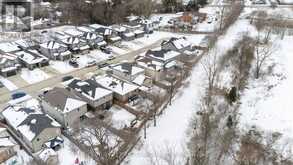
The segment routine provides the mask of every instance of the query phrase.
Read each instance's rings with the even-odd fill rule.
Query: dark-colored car
[[[73,76],[65,76],[62,78],[62,82],[64,82],[70,80],[74,78]]]
[[[25,92],[16,92],[12,94],[11,97],[13,100],[18,99],[27,95],[26,94]]]
[[[0,88],[3,88],[4,86],[2,82],[0,82]]]
[[[71,59],[69,62],[70,65],[76,68],[80,67],[79,66],[79,65],[76,60],[77,59]]]
[[[109,66],[109,63],[106,62],[98,64],[98,69],[103,68]]]
[[[100,49],[101,51],[107,54],[111,54],[112,51],[111,48],[105,46],[101,46]]]

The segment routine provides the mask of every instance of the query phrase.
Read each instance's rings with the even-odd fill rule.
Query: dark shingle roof
[[[56,128],[58,127],[54,125],[51,123],[55,122],[54,120],[45,114],[30,114],[27,118],[18,125],[19,126],[25,125],[29,126],[30,131],[34,133],[35,133],[35,137],[41,133],[44,129],[49,128]]]

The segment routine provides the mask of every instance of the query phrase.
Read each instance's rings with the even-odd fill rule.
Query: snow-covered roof
[[[127,32],[129,33],[124,33],[124,36],[129,37],[134,37],[135,35],[135,33],[131,32]]]
[[[72,88],[73,89],[78,92],[80,92],[83,96],[87,97],[87,98],[95,101],[100,99],[111,94],[112,94],[112,92],[104,88],[97,84],[94,80],[88,79],[83,81],[78,79],[73,79],[69,84],[68,82],[68,87]]]
[[[115,37],[111,37],[110,40],[115,41],[120,41],[121,39],[121,37],[117,36],[113,36]]]
[[[80,31],[74,28],[70,28],[72,29],[68,29],[64,31],[64,33],[74,37],[78,37],[83,35],[83,32]]]
[[[111,67],[112,69],[117,70],[126,74],[133,75],[139,74],[140,73],[144,73],[144,69],[140,68],[136,66],[132,63],[127,62],[123,62],[121,63],[120,63]]]
[[[0,127],[0,148],[3,147],[9,147],[17,145],[16,141],[15,141],[9,133],[6,128],[2,127]]]
[[[26,101],[19,104],[10,105],[3,110],[2,114],[6,120],[14,129],[18,131],[25,137],[30,141],[31,141],[41,133],[44,129],[49,128],[58,128],[61,126],[57,122],[47,115],[42,113],[40,107],[39,102],[35,99],[31,99]]]
[[[18,45],[12,42],[3,42],[5,43],[0,43],[0,51],[7,53],[13,52],[21,50]]]
[[[61,40],[63,43],[68,44],[77,44],[82,41],[78,38],[76,37],[70,37],[62,40]]]
[[[176,51],[171,50],[167,50],[163,49],[160,47],[153,49],[146,52],[146,56],[152,58],[152,59],[160,61],[165,62],[172,60],[174,60],[178,55],[179,57],[180,53]]]
[[[168,41],[163,42],[162,44],[165,44],[169,43],[173,44],[176,49],[179,50],[192,46],[192,44],[186,39],[184,37],[178,38],[172,37],[174,38],[172,38]]]
[[[25,62],[29,64],[35,64],[40,63],[44,61],[46,61],[50,60],[46,57],[40,54],[37,50],[29,49],[30,50],[20,51],[15,53],[18,57],[20,59]]]
[[[42,99],[48,103],[57,110],[63,112],[61,113],[66,113],[86,105],[86,102],[82,101],[79,97],[73,94],[66,89],[57,87],[56,87],[51,90],[48,91],[43,94]]]
[[[127,82],[113,77],[108,75],[101,77],[97,77],[96,79],[97,83],[106,88],[120,95],[124,95],[134,91],[139,88],[138,87],[138,86]]]
[[[118,25],[112,25],[111,27],[114,31],[121,32],[125,32],[127,29],[125,27]]]
[[[45,148],[44,150],[40,151],[38,155],[42,160],[46,162],[49,158],[53,156],[54,157],[59,155],[52,149],[50,148]]]
[[[14,43],[22,47],[23,48],[27,48],[32,47],[37,45],[35,42],[29,39],[21,39],[14,41]]]
[[[103,27],[104,29],[105,26],[104,25],[96,24],[92,24],[88,26],[91,28],[96,29]]]
[[[61,47],[68,47],[66,45],[58,43],[59,42],[54,41],[50,41],[45,43],[40,44],[40,48],[41,47],[48,49],[59,49]]]

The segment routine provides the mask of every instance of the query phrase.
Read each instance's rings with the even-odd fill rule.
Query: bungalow
[[[111,67],[112,72],[113,76],[118,77],[120,79],[125,80],[131,82],[135,80],[139,75],[144,75],[144,69],[141,68],[134,65],[136,64],[128,62],[127,62],[124,62],[120,63]]]
[[[18,150],[20,150],[20,146],[17,143],[9,133],[5,127],[0,127],[0,164],[3,163],[12,157],[16,155]]]
[[[171,70],[177,66],[177,60],[175,60],[179,57],[180,53],[170,50],[165,50],[158,48],[160,49],[155,49],[147,51],[146,54],[137,57],[136,60],[138,66],[144,68],[145,70],[145,75],[152,78],[153,80],[158,81],[165,79]]]
[[[61,44],[55,41],[50,41],[40,44],[40,52],[47,57],[54,60],[62,60],[62,61],[70,59],[72,55],[73,54],[69,51],[67,46],[63,44]]]
[[[10,54],[3,54],[1,55],[0,53],[0,75],[5,76],[3,77],[13,76],[11,75],[16,75],[20,70],[21,66],[18,62],[17,56]]]
[[[28,69],[33,70],[34,68],[48,66],[49,64],[49,59],[46,57],[40,54],[37,50],[29,49],[27,50],[25,50],[17,52],[15,54],[18,58],[20,60],[21,64],[28,68]]]
[[[128,102],[129,100],[137,95],[139,90],[139,86],[133,84],[126,81],[124,81],[109,75],[105,75],[107,76],[100,77],[96,77],[95,79],[98,84],[107,89],[113,91],[114,95],[114,97],[117,101],[124,102]]]
[[[96,24],[89,25],[90,28],[94,30],[94,32],[98,34],[99,35],[103,36],[103,37],[106,42],[115,43],[119,43],[121,41],[121,37],[117,36],[114,34],[112,29],[108,27],[101,25],[97,24]]]
[[[52,89],[44,92],[44,93],[40,95],[41,100],[41,104],[43,107],[45,112],[55,119],[57,121],[64,127],[66,128],[67,127],[72,126],[77,122],[79,122],[80,117],[84,115],[87,111],[87,103],[83,101],[79,97],[75,95],[67,89],[56,87]]]
[[[135,34],[132,32],[131,32],[124,27],[119,25],[114,25],[111,27],[113,31],[114,32],[124,40],[129,41],[134,40],[135,38]]]
[[[90,108],[95,109],[108,109],[112,104],[113,97],[113,93],[110,91],[97,84],[94,80],[88,79],[83,81],[78,79],[74,79],[70,81],[67,86],[68,86],[70,91],[73,92],[89,105]]]
[[[42,149],[45,143],[49,142],[50,140],[55,138],[61,136],[61,132],[60,128],[61,126],[53,119],[47,115],[42,113],[39,105],[37,100],[31,99],[24,102],[19,103],[7,106],[2,112],[4,118],[7,123],[13,130],[26,144],[32,151],[32,152],[36,152]]]

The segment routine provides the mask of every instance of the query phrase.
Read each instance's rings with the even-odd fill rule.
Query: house
[[[143,31],[144,27],[139,23],[135,21],[131,21],[133,22],[128,22],[128,23],[121,25],[124,27],[127,29],[128,29],[129,32],[133,32],[134,33],[136,38],[138,38],[143,37],[145,32]]]
[[[48,66],[49,64],[49,59],[43,55],[42,55],[36,50],[32,49],[28,49],[26,50],[20,51],[15,53],[15,54],[18,58],[19,59],[21,64],[31,70],[35,69],[33,68]]]
[[[135,38],[135,34],[132,32],[131,32],[124,27],[119,25],[114,25],[111,27],[113,31],[114,32],[124,40],[129,41],[134,40]]]
[[[140,23],[143,27],[143,31],[148,34],[151,33],[153,33],[153,31],[158,29],[158,25],[157,27],[158,24],[156,24],[152,21],[147,19],[142,19],[140,22]]]
[[[176,59],[180,56],[180,53],[175,51],[170,50],[166,50],[159,48],[155,48],[157,49],[150,50],[148,51],[144,54],[136,58],[136,62],[138,66],[143,68],[144,70],[145,68],[145,75],[152,78],[155,82],[156,81],[164,80],[169,73],[174,67],[175,69],[178,64]]]
[[[136,66],[135,63],[126,62],[122,62],[120,63],[115,65],[111,67],[111,69],[113,76],[118,77],[120,79],[125,80],[131,82],[135,80],[138,76],[143,75],[144,75],[144,69],[141,68]]]
[[[4,127],[0,127],[0,164],[3,163],[12,157],[16,155],[18,150],[20,150],[20,147],[7,130],[8,129]]]
[[[61,132],[60,125],[52,118],[46,114],[42,113],[39,103],[36,99],[30,99],[25,101],[16,103],[15,104],[11,104],[5,108],[2,112],[4,118],[7,123],[13,130],[33,152],[37,152],[43,148],[44,144],[57,137],[61,137]]]
[[[31,39],[20,39],[13,42],[15,43],[15,44],[23,50],[32,49],[38,49],[39,47],[38,43]]]
[[[53,60],[60,60],[64,61],[70,59],[72,57],[72,53],[69,51],[67,46],[63,44],[61,44],[55,41],[50,41],[40,44],[40,52],[47,57]]]
[[[112,105],[113,97],[113,93],[105,88],[96,83],[94,80],[88,79],[83,81],[78,79],[72,79],[67,85],[69,88],[71,92],[73,92],[89,105],[89,108],[96,109],[107,109]]]
[[[119,43],[121,41],[121,37],[118,36],[114,34],[112,29],[108,27],[102,25],[96,24],[93,24],[89,25],[89,27],[90,28],[97,34],[103,36],[103,37],[106,42],[115,43]]]
[[[75,53],[89,53],[89,50],[90,48],[86,41],[77,37],[70,37],[60,40],[60,42],[67,46],[69,49],[71,51]]]
[[[76,27],[77,30],[83,33],[84,34],[80,37],[88,42],[86,43],[93,48],[98,48],[102,46],[106,46],[107,44],[103,37],[104,36],[99,35],[96,33],[95,33],[93,29],[83,26],[78,26],[80,27]]]
[[[12,53],[12,54],[21,50],[21,48],[16,44],[12,42],[2,42],[4,43],[0,43],[0,53]]]
[[[43,107],[45,112],[48,114],[61,124],[65,128],[73,126],[74,124],[79,122],[80,117],[84,115],[87,111],[87,103],[83,101],[82,100],[82,99],[75,95],[67,89],[63,88],[56,87],[52,89],[44,92],[44,93],[40,95],[41,100],[41,104]]]
[[[1,75],[5,77],[12,76],[12,75],[16,75],[20,70],[21,66],[18,61],[17,56],[10,54],[0,54],[0,75]]]
[[[174,37],[167,41],[163,41],[161,44],[162,49],[169,50],[171,50],[176,51],[181,53],[181,54],[177,59],[182,62],[189,63],[187,62],[192,62],[203,52],[200,50],[195,48],[195,46],[193,46],[191,42],[188,41],[185,37],[177,38]]]
[[[109,75],[105,75],[107,76],[100,77],[96,77],[95,79],[98,84],[107,89],[113,91],[115,99],[120,102],[128,102],[129,100],[130,99],[138,95],[139,89],[138,91],[139,86],[136,85],[120,79],[114,77]]]

